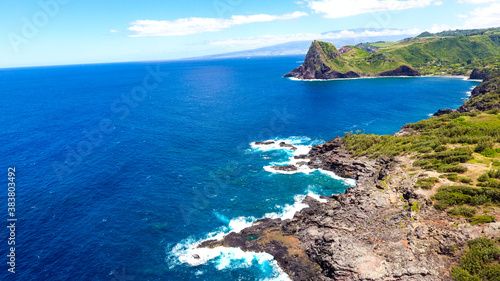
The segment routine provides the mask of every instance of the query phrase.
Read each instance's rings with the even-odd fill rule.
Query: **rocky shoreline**
[[[451,217],[433,208],[430,198],[413,187],[418,176],[412,177],[401,166],[409,160],[402,157],[396,158],[369,159],[365,157],[355,158],[346,149],[342,139],[338,137],[326,143],[314,146],[307,155],[297,157],[310,160],[306,164],[312,169],[324,169],[346,178],[356,179],[356,185],[347,189],[345,193],[326,197],[322,196],[320,201],[307,196],[303,201],[308,207],[295,214],[294,218],[289,220],[273,219],[263,219],[238,233],[229,233],[222,241],[212,240],[206,241],[198,247],[238,247],[245,251],[264,252],[272,254],[282,269],[294,280],[450,280],[450,268],[457,264],[460,252],[467,240],[481,236],[492,237],[498,234],[500,227],[499,223],[472,226],[459,218]]]
[[[432,200],[433,190],[417,189],[415,185],[419,178],[428,178],[426,171],[409,169],[412,165],[411,155],[372,159],[364,156],[355,158],[347,149],[343,139],[338,137],[323,144],[313,146],[307,154],[295,156],[290,165],[270,167],[279,172],[295,172],[299,170],[324,170],[334,172],[337,176],[356,180],[355,186],[348,188],[345,193],[313,198],[308,196],[302,201],[309,206],[294,214],[293,219],[262,219],[237,233],[231,232],[221,240],[209,240],[202,243],[198,247],[238,247],[245,251],[264,252],[271,254],[286,273],[294,280],[343,280],[347,281],[366,280],[451,280],[451,267],[456,266],[469,240],[481,237],[498,239],[500,232],[500,222],[471,225],[465,217],[451,216],[434,208]],[[440,110],[436,115],[458,112],[500,108],[499,103],[491,101],[499,90],[500,72],[489,70],[473,70],[474,77],[484,77],[484,81],[473,90],[471,100],[457,110]],[[419,133],[407,125],[393,136],[408,136]],[[293,145],[270,141],[257,143],[261,145],[276,145],[293,150]]]

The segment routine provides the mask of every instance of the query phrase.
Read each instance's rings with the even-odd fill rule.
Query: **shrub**
[[[442,145],[439,145],[435,147],[434,150],[436,152],[441,152],[447,150],[446,146]]]
[[[484,182],[488,180],[489,178],[489,177],[488,173],[483,173],[485,174],[480,175],[477,180],[480,182]]]
[[[471,202],[472,196],[457,192],[449,192],[441,193],[439,192],[434,195],[435,199],[439,201],[439,208],[435,205],[436,208],[442,210],[450,206],[467,203]]]
[[[466,167],[456,164],[454,165],[443,165],[436,168],[438,169],[435,169],[439,172],[448,173],[456,172],[457,173],[463,173],[467,171],[468,170]]]
[[[441,201],[436,201],[434,204],[435,209],[440,210],[444,210],[450,206],[454,204],[450,204],[448,201],[444,201],[440,200]]]
[[[487,173],[490,178],[500,178],[500,168],[497,170],[489,170]]]
[[[476,276],[472,276],[469,272],[462,268],[458,267],[453,267],[452,269],[451,276],[454,280],[461,281],[481,281],[481,279],[480,278]]]
[[[491,201],[489,197],[483,194],[479,194],[481,195],[476,195],[472,197],[470,201],[470,205],[475,206],[482,205]]]
[[[463,176],[464,177],[459,177],[458,180],[462,183],[471,183],[472,181],[473,180],[469,177]]]
[[[488,187],[499,188],[500,186],[500,181],[499,181],[495,179],[491,179],[491,178],[487,180],[488,181],[478,183],[477,185],[483,187]]]
[[[484,280],[489,280],[496,281],[500,280],[500,264],[496,264],[492,265],[486,265],[480,273],[480,277]]]
[[[477,211],[476,208],[464,206],[459,206],[461,207],[455,207],[449,210],[448,213],[450,215],[467,217],[469,218],[474,216],[475,215]]]
[[[500,189],[487,187],[481,188],[477,188],[466,186],[444,186],[439,188],[437,193],[431,198],[435,200],[434,207],[439,210],[444,210],[449,207],[457,205],[468,204],[475,206],[483,205],[490,202],[495,203],[500,202]]]
[[[493,146],[493,141],[492,141],[489,139],[483,139],[477,144],[474,150],[475,152],[480,153],[488,149],[491,149]]]
[[[481,154],[487,157],[490,157],[491,158],[496,156],[497,155],[497,151],[496,149],[488,148],[490,149],[485,149],[485,150],[481,152]]]
[[[490,215],[482,215],[475,217],[471,219],[470,220],[471,224],[474,225],[478,224],[478,223],[482,224],[487,223],[494,222],[495,217],[494,217]]]
[[[412,208],[412,211],[418,212],[420,207],[420,203],[416,202],[413,202],[412,205],[411,210]]]
[[[485,238],[480,238],[468,241],[468,246],[464,252],[463,256],[460,259],[460,267],[453,267],[451,275],[453,279],[460,281],[477,280],[492,280],[496,281],[500,272],[500,266],[494,262],[500,258],[500,247],[492,240]]]
[[[458,174],[456,173],[449,173],[451,174],[447,174],[445,175],[448,180],[453,181],[457,181],[458,179]]]
[[[438,178],[432,177],[428,178],[426,178],[418,179],[416,183],[415,182],[415,187],[419,187],[423,189],[430,189],[438,182],[439,182]]]

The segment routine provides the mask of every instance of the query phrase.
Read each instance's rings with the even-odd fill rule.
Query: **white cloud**
[[[468,15],[462,14],[458,14],[457,17],[460,18],[468,18]]]
[[[453,29],[449,26],[445,24],[432,24],[434,25],[430,28],[425,31],[427,31],[431,33],[436,33],[447,30],[450,30]]]
[[[244,46],[250,48],[255,48],[274,45],[284,43],[296,41],[305,41],[322,40],[348,38],[365,38],[377,36],[406,35],[417,35],[423,31],[415,27],[414,29],[407,29],[403,30],[397,29],[386,29],[374,31],[367,30],[360,32],[345,30],[338,32],[332,32],[324,34],[318,33],[305,33],[281,35],[268,35],[256,37],[241,38],[225,40],[211,41],[210,44],[216,46]]]
[[[489,6],[477,8],[470,12],[470,17],[466,20],[464,24],[464,28],[481,28],[496,27],[500,27],[500,3],[494,3]]]
[[[118,33],[121,32],[115,29],[111,29],[109,32],[114,33]]]
[[[420,8],[432,5],[432,4],[439,5],[443,3],[441,1],[431,0],[408,0],[404,1],[394,0],[352,0],[348,1],[342,0],[308,0],[308,6],[316,13],[321,13],[327,18],[341,18],[361,14],[374,12],[387,11],[401,10],[415,8]]]
[[[437,1],[433,3],[435,4],[433,5],[439,6],[443,4],[443,2],[441,1]]]
[[[171,21],[164,20],[160,21],[154,20],[139,20],[132,22],[128,30],[135,33],[129,36],[133,37],[148,36],[179,36],[199,33],[220,31],[229,28],[233,26],[259,22],[268,22],[278,20],[288,20],[303,17],[308,15],[307,13],[297,11],[293,13],[281,15],[272,15],[262,14],[246,16],[240,15],[233,15],[230,19],[214,18],[195,18],[197,17],[179,19]]]
[[[458,3],[476,4],[481,4],[495,2],[500,1],[498,0],[458,0]]]

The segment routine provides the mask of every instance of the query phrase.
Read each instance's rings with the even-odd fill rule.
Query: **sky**
[[[159,0],[143,0],[139,1],[123,0],[26,0],[22,1],[0,0],[0,68],[32,66],[177,59],[245,50],[300,40],[329,39],[350,36],[417,34],[424,31],[436,32],[450,29],[500,27],[500,0],[281,0],[185,0],[181,1]],[[379,28],[375,31],[348,31],[356,28]]]

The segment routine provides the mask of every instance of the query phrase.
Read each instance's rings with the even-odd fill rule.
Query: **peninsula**
[[[389,76],[451,75],[469,75],[473,68],[499,63],[500,49],[500,28],[489,29],[449,31],[433,34],[426,32],[414,38],[409,38],[396,42],[387,42],[365,43],[354,46],[344,46],[339,49],[328,42],[314,41],[310,47],[303,64],[283,76],[301,79],[326,79]]]

